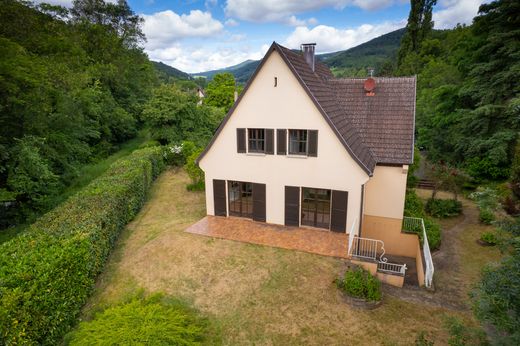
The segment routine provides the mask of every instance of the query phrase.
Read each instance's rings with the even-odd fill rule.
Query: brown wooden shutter
[[[361,185],[361,203],[360,207],[359,226],[359,230],[358,234],[360,238],[361,237],[363,221],[364,205],[364,192],[365,188],[364,185]]]
[[[300,204],[300,188],[292,186],[285,186],[285,225],[290,226],[299,226]]]
[[[280,155],[286,155],[287,137],[287,130],[285,129],[277,129],[277,154]]]
[[[341,191],[333,190],[332,193],[331,223],[331,230],[335,232],[346,232],[347,211],[348,203],[348,191]]]
[[[253,220],[265,222],[266,220],[266,185],[264,184],[253,183],[252,198],[253,196]]]
[[[237,152],[240,153],[245,153],[246,151],[246,129],[242,128],[237,128]]]
[[[213,179],[213,186],[214,208],[214,212],[215,216],[227,216],[227,212],[226,189],[226,185],[225,180],[217,180]]]
[[[265,129],[265,153],[271,155],[275,154],[274,153],[274,130],[272,129]]]
[[[318,130],[309,130],[308,133],[308,156],[315,157],[317,157],[318,145]]]

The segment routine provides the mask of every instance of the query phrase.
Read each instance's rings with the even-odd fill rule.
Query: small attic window
[[[277,77],[274,77],[274,87],[277,87],[278,82]]]

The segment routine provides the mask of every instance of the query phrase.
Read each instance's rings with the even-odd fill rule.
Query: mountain
[[[183,79],[187,80],[192,78],[189,74],[170,66],[165,64],[161,62],[152,61],[152,63],[159,74],[161,79],[168,80],[170,76],[171,77],[178,79]]]
[[[351,68],[358,69],[370,67],[378,67],[389,58],[395,56],[399,47],[401,39],[405,32],[404,28],[388,33],[357,46],[344,51],[319,55],[318,58],[327,65],[332,68]]]
[[[256,69],[260,62],[259,60],[247,60],[239,64],[228,67],[222,69],[214,70],[192,74],[193,77],[205,77],[208,79],[212,79],[215,74],[222,73],[228,72],[233,74],[238,83],[245,84],[249,79]]]
[[[324,54],[317,54],[318,59],[330,67],[335,74],[343,76],[352,75],[356,70],[365,69],[368,67],[375,67],[377,72],[377,68],[389,58],[395,56],[399,47],[400,41],[405,31],[403,28],[378,37],[360,45],[347,50]],[[239,64],[221,69],[192,74],[193,77],[202,76],[211,79],[215,74],[229,72],[233,74],[239,83],[246,83],[254,72],[260,61],[256,60],[248,60]]]

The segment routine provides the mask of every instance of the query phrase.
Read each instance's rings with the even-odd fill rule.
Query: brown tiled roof
[[[366,96],[363,85],[365,79],[335,79],[327,66],[317,61],[314,73],[301,54],[281,46],[274,42],[241,94],[239,98],[223,120],[213,138],[197,160],[202,159],[214,142],[267,59],[273,51],[277,50],[293,72],[345,148],[367,173],[371,175],[376,164],[410,164],[413,160],[413,148],[415,105],[415,77],[407,78],[375,78],[376,82],[375,96]]]
[[[377,163],[392,164],[411,164],[413,159],[415,97],[416,77],[402,77],[396,78],[374,77],[376,83],[375,96],[367,96],[363,86],[366,79],[332,79],[328,81],[336,95],[337,100],[342,106],[346,116],[359,131],[365,145],[369,147]]]
[[[345,79],[335,79],[327,66],[319,62],[316,63],[314,74],[302,55],[279,45],[280,51],[284,54],[325,112],[348,146],[362,163],[371,171],[376,163],[383,164],[410,164],[413,160],[414,125],[415,103],[415,77],[385,78],[375,77],[376,87],[374,96],[367,96],[363,86],[366,78],[360,79],[351,78]]]

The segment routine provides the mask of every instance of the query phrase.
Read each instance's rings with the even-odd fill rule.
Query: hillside
[[[161,62],[152,61],[153,64],[155,68],[159,73],[159,77],[162,79],[168,79],[168,77],[171,77],[179,79],[192,79],[192,78],[189,74],[170,66]]]
[[[361,69],[365,69],[368,67],[375,67],[376,69],[387,59],[395,55],[399,47],[400,41],[406,29],[400,29],[371,40],[358,46],[342,51],[317,55],[319,59],[331,68],[335,74],[338,74],[343,76],[352,75]],[[192,74],[192,76],[203,76],[210,79],[217,73],[231,72],[239,83],[246,83],[250,77],[254,72],[260,61],[256,60],[248,60],[239,64],[221,69]]]
[[[370,67],[377,67],[390,57],[395,56],[399,47],[402,36],[404,35],[405,29],[403,28],[378,37],[360,45],[344,51],[319,55],[318,56],[320,60],[332,68],[351,68],[358,69]]]
[[[222,73],[228,72],[233,74],[238,83],[245,84],[249,79],[256,69],[260,62],[259,60],[247,60],[239,64],[231,66],[221,69],[208,71],[192,74],[193,77],[205,77],[208,79],[212,79],[215,74]]]

